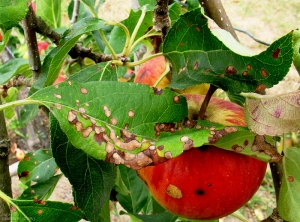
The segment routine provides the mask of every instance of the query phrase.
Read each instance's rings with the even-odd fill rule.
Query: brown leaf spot
[[[178,199],[182,198],[183,194],[182,196],[182,191],[176,186],[172,184],[169,184],[166,191],[168,195],[174,198]]]
[[[229,75],[233,75],[237,73],[237,71],[234,66],[230,65],[231,66],[227,66],[225,70],[225,73]]]
[[[268,77],[268,73],[265,69],[261,69],[261,73],[264,78]]]
[[[246,66],[247,70],[251,70],[252,68],[253,67],[249,64]]]
[[[105,149],[107,153],[111,153],[114,149],[114,147],[112,143],[108,142],[107,141],[105,148]]]
[[[87,138],[93,130],[91,126],[87,127],[87,128],[82,130],[82,136],[85,138]]]
[[[34,190],[30,190],[30,194],[34,194],[36,192]]]
[[[182,142],[186,142],[190,139],[189,138],[188,136],[184,136],[180,138],[180,141]]]
[[[117,120],[116,118],[112,118],[111,117],[110,122],[112,125],[116,125],[118,121]]]
[[[16,212],[17,211],[16,207],[11,205],[10,208],[11,213],[12,212]]]
[[[111,112],[107,106],[104,106],[102,107],[104,111],[106,116],[109,117],[110,117],[111,113]]]
[[[18,174],[19,179],[20,178],[24,177],[28,177],[29,175],[29,171],[22,171],[21,174]]]
[[[193,69],[194,70],[198,69],[198,68],[200,64],[199,60],[198,62],[197,60],[194,64]]]
[[[79,111],[81,114],[85,114],[86,112],[86,111],[82,106],[81,108],[80,106]]]
[[[173,100],[177,105],[180,101],[180,97],[176,95],[177,96],[174,96]]]
[[[59,99],[61,99],[63,97],[59,94],[54,94],[54,98],[55,97]]]
[[[232,133],[237,131],[237,128],[233,127],[225,127],[224,130],[228,133]]]
[[[85,88],[80,88],[80,92],[83,94],[87,94],[88,92],[89,91]]]
[[[196,129],[201,129],[203,127],[200,125],[196,125]]]
[[[181,46],[179,47],[183,47],[183,45],[184,45],[181,41],[179,45]]]
[[[105,132],[105,128],[102,126],[96,126],[94,129],[96,134],[98,134],[102,132]]]
[[[171,159],[172,157],[172,153],[170,151],[166,151],[168,152],[165,152],[164,157],[168,159]]]
[[[38,214],[42,214],[43,213],[43,209],[42,211],[41,209],[37,211]]]
[[[163,147],[165,146],[161,145],[156,148],[161,151],[165,148]]]
[[[280,49],[278,48],[275,50],[274,51],[272,54],[272,56],[275,60],[276,59],[278,58],[280,53]]]
[[[294,177],[292,176],[288,176],[287,179],[289,182],[294,182]]]
[[[244,141],[244,146],[247,146],[249,143],[249,141],[247,140]]]
[[[196,26],[196,31],[198,32],[202,31],[201,30],[199,26]]]
[[[39,204],[46,205],[46,201],[44,200],[39,200],[35,199],[34,202],[35,203]]]
[[[69,80],[68,83],[71,87],[72,83],[71,80],[70,82]]]
[[[59,104],[55,104],[57,103],[53,104],[53,106],[59,110],[63,109],[61,108],[63,107]]]
[[[133,116],[134,118],[134,114],[135,114],[133,110],[129,110],[128,112],[128,116],[132,118]]]
[[[79,132],[83,130],[83,124],[80,122],[76,122],[75,127],[77,132],[78,131]]]
[[[265,90],[266,88],[267,87],[263,84],[259,84],[258,86],[257,84],[256,91],[258,91]]]
[[[57,90],[59,87],[57,84],[53,86],[56,88]]]
[[[233,151],[237,152],[241,152],[244,148],[240,146],[237,144],[236,144],[231,147]]]
[[[156,95],[161,95],[163,91],[161,88],[157,88],[153,87],[154,93]]]
[[[89,104],[87,103],[85,103],[85,106],[89,106]]]
[[[75,111],[71,110],[68,112],[68,114],[67,118],[70,123],[74,123],[72,122],[77,119],[77,113]]]
[[[243,78],[244,77],[248,76],[248,71],[244,71],[242,74]]]

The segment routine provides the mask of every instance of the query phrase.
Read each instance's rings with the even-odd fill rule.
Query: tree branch
[[[22,23],[24,31],[25,39],[28,49],[28,58],[30,67],[32,71],[33,81],[37,80],[41,72],[41,64],[40,57],[38,51],[38,47],[34,24],[34,16],[35,18],[34,12],[31,5],[29,5],[29,10],[27,14],[21,23]]]
[[[74,5],[73,9],[72,18],[70,22],[72,24],[73,24],[77,21],[79,14],[80,5],[80,1],[78,0],[74,0]]]
[[[168,6],[169,0],[156,0],[157,4],[154,9],[154,13],[153,24],[154,22],[153,28],[157,31],[162,33],[162,38],[164,39],[165,36],[170,27],[171,24],[169,16]]]

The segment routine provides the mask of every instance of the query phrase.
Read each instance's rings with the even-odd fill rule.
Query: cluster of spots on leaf
[[[40,200],[34,199],[34,201],[33,199],[34,203],[44,205],[46,205],[46,201],[44,200]]]
[[[184,136],[180,138],[180,141],[184,143],[183,148],[185,149],[183,150],[188,150],[194,147],[193,144],[193,140],[191,140],[188,136]]]
[[[74,110],[69,110],[67,117],[70,124],[74,126],[77,132],[81,132],[83,137],[86,138],[90,136],[94,131],[93,139],[101,146],[104,142],[105,146],[106,156],[106,161],[111,162],[115,164],[123,164],[130,168],[137,170],[150,164],[155,164],[161,162],[166,161],[167,158],[159,157],[155,149],[155,146],[146,140],[145,139],[137,140],[135,135],[128,131],[128,123],[125,124],[124,129],[121,129],[120,132],[121,137],[118,136],[113,126],[117,124],[117,118],[110,118],[110,124],[112,125],[107,124],[104,126],[98,126],[96,120],[87,116],[83,110],[79,111],[79,113]],[[90,125],[84,128],[83,123],[79,121],[78,116],[79,115],[90,121]],[[142,147],[143,144],[146,144],[146,149],[136,154],[133,154],[129,152]],[[111,117],[111,112],[107,106],[104,106],[103,109],[107,117]],[[128,110],[128,116],[132,118],[135,115],[133,110]],[[116,149],[117,146],[120,149]]]
[[[218,130],[210,130],[210,134],[213,136],[208,138],[208,142],[212,144],[216,143],[219,139],[225,136],[230,133],[236,132],[237,130],[237,128],[233,127],[225,127],[224,129]]]

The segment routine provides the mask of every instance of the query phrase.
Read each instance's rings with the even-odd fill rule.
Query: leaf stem
[[[107,47],[111,53],[114,60],[117,60],[118,59],[117,55],[114,50],[111,46],[106,38],[104,33],[102,29],[100,29],[99,32],[102,39]]]
[[[156,57],[161,56],[163,55],[162,51],[161,53],[154,54],[148,57],[138,61],[134,62],[127,62],[123,65],[126,67],[133,67],[141,64],[151,59]]]
[[[153,33],[151,33],[151,31],[149,32],[136,40],[132,45],[130,49],[130,51],[133,51],[137,44],[143,40],[150,37],[155,36],[161,36],[161,33],[160,33],[156,31]]]
[[[146,14],[146,8],[144,5],[142,8],[142,12],[137,24],[136,25],[134,29],[129,42],[128,49],[127,49],[125,54],[124,55],[124,56],[128,56],[130,54],[132,47],[133,44],[136,36],[138,32],[143,21]]]
[[[170,69],[170,66],[169,61],[166,60],[165,64],[166,66],[166,68],[163,73],[155,83],[153,86],[156,87],[157,87],[157,86],[165,76],[169,73]]]
[[[211,84],[209,89],[205,97],[198,114],[198,120],[202,120],[204,119],[206,110],[208,106],[210,100],[213,94],[218,88],[215,86]]]
[[[13,101],[11,102],[0,105],[0,111],[10,107],[21,106],[19,105],[34,104],[41,104],[41,102],[36,100],[32,100],[29,98],[25,98],[27,99]]]
[[[18,205],[13,202],[12,199],[3,192],[0,189],[0,198],[4,200],[7,204],[8,205],[10,206],[11,205],[15,207],[15,209],[19,211],[24,217],[27,221],[31,222],[31,221],[26,215],[18,206]]]

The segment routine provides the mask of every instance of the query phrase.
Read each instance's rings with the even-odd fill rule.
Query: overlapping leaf
[[[299,189],[300,183],[300,179],[299,175],[300,169],[299,164],[300,158],[300,149],[295,147],[285,149],[285,155],[283,159],[283,175],[282,184],[280,188],[279,200],[278,205],[278,210],[282,218],[286,221],[300,221],[300,214],[299,210],[300,205],[299,201],[300,197]]]
[[[195,85],[203,83],[211,83],[231,93],[250,92],[271,87],[279,82],[287,73],[291,65],[293,58],[292,38],[293,34],[289,33],[276,41],[265,51],[257,55],[251,56],[242,56],[230,50],[225,44],[212,34],[207,25],[207,20],[201,13],[199,8],[183,14],[178,21],[172,26],[165,39],[163,51],[172,64],[173,69],[171,87],[179,89],[183,89]]]
[[[115,183],[116,173],[116,168],[113,164],[94,159],[86,154],[81,150],[74,147],[60,128],[58,121],[55,118],[51,117],[51,145],[56,162],[64,174],[69,180],[73,187],[73,194],[75,203],[85,214],[89,221],[99,221],[99,215],[103,206],[104,206],[108,199],[112,188]]]
[[[48,1],[38,0],[40,1],[36,1],[36,6],[37,10],[36,11],[37,15],[41,17],[51,28],[57,28],[60,26],[61,18],[61,2],[60,0],[56,0]]]
[[[270,96],[263,96],[256,94],[251,93],[247,93],[241,94],[246,97],[245,112],[245,117],[247,121],[249,129],[258,134],[263,135],[265,134],[270,136],[281,135],[284,133],[293,132],[297,132],[300,128],[300,91],[292,92],[280,95]]]
[[[28,0],[5,0],[1,0],[0,5],[0,28],[4,30],[5,31],[12,28],[12,27],[17,26],[22,19],[26,16],[28,9],[28,5],[27,7]]]
[[[1,72],[0,79],[0,84],[4,84],[5,83],[14,76],[21,73],[26,75],[26,71],[27,73],[29,70],[29,65],[28,60],[20,58],[16,58],[12,60],[11,60],[2,66],[0,68],[0,74]]]

